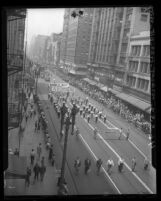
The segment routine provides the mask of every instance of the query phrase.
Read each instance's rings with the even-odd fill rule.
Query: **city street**
[[[7,32],[3,41],[7,40],[7,50],[2,51],[4,62],[3,78],[7,76],[7,86],[5,80],[3,87],[3,130],[3,158],[4,192],[5,197],[14,196],[72,195],[130,195],[145,194],[149,195],[156,194],[156,146],[155,125],[155,116],[153,108],[155,96],[152,96],[153,88],[152,82],[154,78],[151,67],[151,43],[154,39],[150,37],[151,23],[150,15],[154,12],[152,5],[134,7],[123,5],[118,7],[101,7],[61,8],[55,7],[41,9],[37,8],[3,8],[2,16]],[[8,132],[5,126],[6,121],[8,125]],[[6,116],[6,106],[8,112]]]
[[[111,121],[114,115],[108,120],[106,125],[100,121],[96,125],[98,129],[99,133],[97,140],[93,140],[93,129],[95,125],[94,121],[92,119],[89,124],[79,115],[77,115],[76,124],[80,128],[81,135],[78,140],[76,136],[71,136],[69,131],[67,154],[67,164],[66,173],[65,177],[71,180],[75,189],[81,194],[90,194],[94,192],[100,194],[107,192],[113,194],[113,189],[118,193],[125,194],[152,193],[156,192],[155,170],[150,166],[150,170],[146,171],[143,168],[144,155],[148,156],[149,152],[147,144],[148,139],[141,134],[137,131],[131,130],[130,141],[126,141],[123,135],[121,140],[118,140],[118,135],[116,132],[107,132],[111,129],[108,128],[123,128],[123,132],[127,127],[127,123],[123,123],[118,119]],[[81,167],[83,177],[75,176],[73,166],[74,160],[78,155],[81,159],[83,165],[83,160],[87,157],[92,158],[92,169],[88,176],[83,175],[83,167]],[[60,126],[57,126],[60,124],[60,120],[57,119],[57,116],[53,108],[49,102],[49,109],[46,109],[46,115],[49,120],[49,124],[55,129],[58,136],[59,134]],[[47,95],[48,91],[46,82],[40,79],[39,84],[40,99],[43,99],[44,105],[46,108]],[[97,176],[96,173],[95,159],[101,157],[103,161],[103,168],[101,176]],[[113,159],[115,165],[110,176],[107,173],[106,168],[106,163],[109,157]],[[125,165],[123,173],[119,173],[117,169],[117,163],[120,156],[125,160]],[[137,162],[136,171],[131,173],[131,160],[135,155]],[[79,90],[75,89],[75,95],[80,96],[85,98],[86,96],[82,93]],[[89,184],[88,185],[87,179],[90,175],[90,179],[96,181]],[[94,103],[99,108],[103,107],[91,99],[90,102]],[[57,82],[62,82],[62,80],[56,76],[54,76]],[[105,186],[104,182],[108,182],[110,187],[105,188]],[[109,112],[107,116],[110,116]],[[53,136],[54,139],[57,136]],[[84,181],[80,181],[84,179]],[[61,160],[60,163],[61,166]]]

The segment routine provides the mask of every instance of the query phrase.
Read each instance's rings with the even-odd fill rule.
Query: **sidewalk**
[[[30,154],[32,149],[34,149],[36,154],[38,144],[41,143],[42,145],[42,155],[40,155],[45,157],[45,159],[46,171],[43,182],[37,181],[34,185],[33,182],[34,175],[33,171],[32,174],[30,178],[30,186],[28,187],[23,187],[26,188],[22,190],[22,194],[18,194],[23,196],[25,191],[25,195],[56,195],[57,193],[57,185],[58,176],[59,176],[56,170],[56,168],[51,166],[48,161],[48,153],[45,147],[43,134],[41,131],[38,133],[34,133],[34,129],[35,121],[37,117],[37,114],[35,117],[29,118],[27,124],[26,124],[24,119],[23,121],[25,128],[23,135],[21,138],[20,145],[20,156],[27,156],[27,165],[30,165]],[[18,136],[18,129],[15,129],[10,132],[8,140],[9,142],[9,148],[12,148],[12,150],[19,147]],[[27,109],[28,111],[29,107],[29,105]]]

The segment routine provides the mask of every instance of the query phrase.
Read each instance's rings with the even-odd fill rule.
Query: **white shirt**
[[[112,159],[110,159],[107,161],[107,165],[111,165],[114,166],[114,163]]]

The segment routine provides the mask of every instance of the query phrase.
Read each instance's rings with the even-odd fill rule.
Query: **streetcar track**
[[[55,131],[56,135],[60,148],[62,152],[63,155],[63,148],[59,139],[59,135],[56,129],[54,124],[50,113],[49,110],[44,110],[46,114],[47,113],[50,115],[48,115],[53,126]],[[79,194],[79,192],[77,187],[76,182],[73,175],[72,174],[71,168],[70,168],[67,160],[66,159],[66,163],[71,177],[76,191],[78,196]],[[45,105],[44,101],[40,101],[44,104],[42,105]],[[39,89],[37,90],[41,93],[39,94],[42,94]]]

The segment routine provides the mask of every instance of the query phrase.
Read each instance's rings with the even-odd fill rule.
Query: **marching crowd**
[[[62,78],[73,86],[78,88],[86,94],[97,101],[110,109],[115,113],[119,115],[130,123],[131,123],[136,127],[141,129],[144,133],[149,134],[151,133],[151,125],[150,121],[145,118],[143,113],[134,111],[135,110],[130,109],[128,105],[120,100],[120,99],[115,97],[115,96],[110,93],[106,93],[102,91],[99,87],[90,85],[90,84],[83,80],[79,79],[79,81],[77,78],[77,80],[73,78],[70,79],[63,76]]]
[[[52,93],[49,93],[48,97],[51,104],[53,104],[55,110],[58,116],[59,119],[60,117],[60,112],[63,102],[68,102],[68,101],[72,104],[76,105],[77,108],[79,113],[82,117],[87,119],[88,123],[89,123],[92,118],[95,122],[97,125],[98,119],[99,119],[103,120],[105,124],[107,118],[105,114],[103,114],[103,111],[99,111],[95,106],[90,103],[88,97],[84,98],[86,99],[82,99],[79,97],[75,97],[73,93],[67,94],[68,93],[54,92],[52,96]],[[84,161],[84,174],[85,172],[86,176],[89,171],[90,173],[91,163],[90,159],[86,158]],[[74,166],[76,175],[78,175],[80,167],[81,167],[81,161],[79,157],[77,157],[74,162]],[[108,173],[111,174],[114,164],[113,160],[109,157],[106,164]],[[96,161],[97,175],[99,175],[103,162],[101,158],[100,158]],[[119,158],[118,163],[118,171],[121,173],[123,169],[124,163],[124,159],[120,158]],[[131,166],[131,170],[135,172],[136,162],[136,157],[132,158]],[[144,163],[144,169],[147,170],[149,165],[149,162],[147,158],[145,158]],[[80,132],[78,127],[76,125],[75,128],[75,132],[76,136],[78,136]],[[130,131],[128,127],[126,134],[126,140],[128,140],[129,139]],[[98,131],[96,127],[94,129],[94,140],[95,138],[96,140]],[[118,138],[120,141],[123,131],[123,130],[121,127]],[[67,107],[70,114],[70,110],[71,111],[69,107]]]

